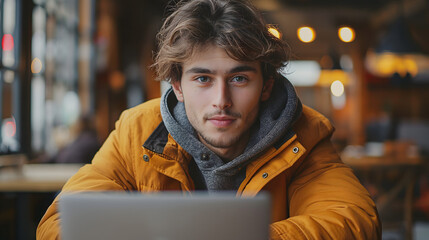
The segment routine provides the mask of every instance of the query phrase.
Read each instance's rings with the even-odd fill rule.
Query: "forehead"
[[[184,61],[182,65],[184,72],[189,68],[200,67],[210,69],[223,69],[227,70],[242,65],[250,66],[260,71],[260,65],[259,61],[242,61],[232,58],[234,57],[229,56],[227,52],[222,48],[212,44],[208,44],[210,45],[206,45],[199,47],[195,48],[192,55]]]

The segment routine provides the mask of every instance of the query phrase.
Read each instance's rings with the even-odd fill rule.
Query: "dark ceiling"
[[[351,47],[367,48],[375,45],[381,32],[385,29],[400,16],[404,16],[415,40],[423,46],[424,51],[429,53],[429,45],[425,44],[429,41],[429,0],[249,0],[264,12],[268,22],[278,25],[285,37],[297,54],[303,58],[318,58],[333,48],[338,48],[338,51],[350,51]],[[157,30],[166,14],[166,6],[180,0],[130,0],[122,1],[116,0],[118,8],[118,27],[121,41],[123,46],[129,46],[129,54],[125,54],[128,58],[139,53],[142,46],[141,42],[148,38],[153,38]],[[344,24],[354,26],[358,32],[357,40],[350,46],[337,41],[335,30],[338,26]],[[306,24],[315,27],[318,33],[317,40],[311,44],[302,44],[296,37],[296,30],[299,26]]]
[[[335,8],[340,7],[366,9],[373,10],[377,10],[383,7],[392,2],[398,2],[398,0],[280,0],[278,1],[287,6],[305,7],[309,7],[313,8],[322,7]]]

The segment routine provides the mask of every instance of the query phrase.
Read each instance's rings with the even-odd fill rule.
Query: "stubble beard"
[[[232,137],[228,139],[216,139],[206,135],[206,134],[197,130],[197,133],[201,141],[207,145],[209,145],[215,148],[219,148],[223,149],[232,147],[238,142],[245,136],[247,131],[243,133]],[[222,130],[218,130],[224,132],[226,132]]]

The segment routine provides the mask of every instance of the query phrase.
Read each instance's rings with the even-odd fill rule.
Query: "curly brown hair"
[[[245,0],[190,0],[177,3],[172,14],[167,17],[157,36],[158,44],[158,51],[155,56],[155,62],[152,66],[157,71],[157,80],[176,81],[180,81],[182,73],[182,64],[194,54],[200,48],[210,44],[223,48],[230,57],[239,61],[260,61],[264,79],[276,76],[278,70],[285,65],[289,57],[289,46],[282,40],[277,38],[270,33],[261,15],[252,4]]]

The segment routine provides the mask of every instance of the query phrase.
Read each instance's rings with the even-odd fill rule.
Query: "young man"
[[[225,190],[236,191],[238,196],[253,196],[262,191],[270,192],[273,202],[271,239],[379,239],[381,235],[380,225],[375,206],[367,192],[360,184],[350,169],[341,162],[330,141],[334,129],[327,119],[313,110],[301,104],[290,82],[276,72],[287,60],[287,45],[270,34],[257,11],[245,0],[195,0],[180,3],[175,10],[166,20],[158,36],[159,48],[154,65],[160,79],[169,81],[173,87],[159,99],[150,101],[124,112],[117,123],[116,127],[93,160],[92,164],[84,166],[64,187],[63,191],[113,190],[150,192],[154,191],[177,190],[190,193],[195,190],[220,191]],[[37,233],[39,239],[54,239],[59,233],[59,218],[55,201],[47,211],[40,224]]]

